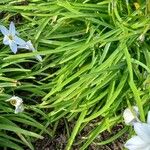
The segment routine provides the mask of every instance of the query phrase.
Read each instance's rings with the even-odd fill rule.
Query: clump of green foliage
[[[106,141],[95,142],[94,140],[106,130],[110,131],[113,126],[123,122],[122,115],[122,111],[127,107],[133,105],[137,105],[139,109],[141,120],[145,122],[145,115],[149,108],[149,92],[150,88],[149,84],[150,62],[149,31],[150,27],[149,22],[150,2],[142,0],[135,1],[115,0],[67,0],[69,1],[57,0],[0,0],[0,16],[1,24],[6,26],[13,20],[20,34],[23,39],[31,39],[38,52],[31,53],[23,50],[14,55],[7,46],[2,44],[3,36],[0,37],[0,111],[0,146],[4,147],[8,147],[19,150],[25,145],[31,149],[35,149],[32,143],[35,139],[32,137],[42,138],[43,133],[47,133],[51,137],[55,134],[55,130],[61,119],[65,117],[66,123],[66,127],[68,140],[66,146],[66,150],[70,150],[74,142],[79,144],[80,150],[84,150],[92,143],[99,145],[103,145],[113,141],[127,131],[127,127],[123,128],[120,132]],[[14,114],[14,108],[5,101],[13,95],[16,95],[24,99],[25,109],[24,113]],[[86,126],[92,126],[92,128],[86,136],[78,141],[77,136]],[[37,61],[34,56],[40,54],[43,58],[42,62]],[[69,128],[67,122],[74,122],[74,128]]]

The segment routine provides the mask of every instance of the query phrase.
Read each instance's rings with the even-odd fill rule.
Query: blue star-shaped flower
[[[13,22],[11,22],[9,27],[9,31],[5,26],[0,25],[0,30],[4,36],[3,41],[3,42],[5,45],[9,45],[11,50],[12,50],[12,52],[16,54],[17,50],[17,46],[20,45],[25,45],[26,43],[25,41],[17,36],[18,34],[18,33],[15,28],[15,26]]]

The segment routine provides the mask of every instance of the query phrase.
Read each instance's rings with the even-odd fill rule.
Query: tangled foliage
[[[150,64],[149,29],[150,28],[149,21],[150,21],[149,14],[150,10],[149,5],[149,0],[145,1],[139,0],[138,3],[133,0],[129,3],[124,0],[71,0],[65,1],[57,0],[24,0],[20,1],[4,0],[0,0],[0,14],[1,25],[8,26],[13,20],[20,35],[24,39],[31,40],[33,44],[38,51],[30,52],[20,49],[17,54],[13,54],[8,46],[3,45],[3,35],[0,36],[0,137],[0,146],[13,148],[18,150],[23,149],[24,145],[28,146],[30,149],[34,149],[33,143],[35,138],[42,138],[42,134],[47,134],[52,138],[55,134],[56,129],[60,121],[65,118],[66,127],[63,128],[68,136],[66,150],[70,150],[74,143],[80,147],[80,150],[84,150],[92,143],[99,145],[106,144],[113,141],[119,136],[126,132],[128,128],[124,128],[114,136],[105,141],[101,141],[97,136],[106,130],[110,131],[113,126],[123,122],[122,115],[122,111],[129,105],[137,105],[139,110],[141,120],[145,122],[145,115],[149,109],[149,92],[150,88],[149,83]],[[24,113],[14,114],[14,109],[6,100],[14,95],[18,96],[23,99],[25,107]],[[88,133],[82,137],[82,131],[89,126],[91,127]],[[34,58],[40,54],[44,60],[41,63]],[[74,123],[73,128],[68,126],[69,121]],[[75,138],[80,134],[80,138]]]

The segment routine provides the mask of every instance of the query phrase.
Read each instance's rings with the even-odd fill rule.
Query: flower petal
[[[32,43],[30,39],[29,41],[26,42],[28,43],[26,43],[29,49],[29,50],[34,51],[35,51],[35,48],[34,48]]]
[[[18,112],[23,112],[24,111],[24,107],[23,104],[20,105],[15,108],[15,114],[20,113]]]
[[[9,33],[14,36],[16,33],[15,26],[13,22],[11,22],[9,28]]]
[[[9,45],[9,41],[8,36],[4,36],[3,41],[4,46],[5,45]]]
[[[10,99],[15,99],[16,101],[15,107],[16,105],[16,107],[20,106],[23,102],[22,98],[21,98],[17,96],[14,96]]]
[[[5,26],[0,25],[0,29],[2,33],[4,36],[9,34],[9,32]]]
[[[42,57],[40,55],[36,55],[36,59],[40,61],[41,63],[42,61]]]
[[[135,136],[133,137],[126,142],[124,146],[130,150],[148,150],[148,149],[150,146],[149,144],[148,144],[144,141],[138,136]]]
[[[22,98],[21,98],[17,96],[12,96],[10,99],[6,100],[6,101],[11,103],[13,106],[17,107],[21,105],[23,102]],[[15,101],[15,103],[12,104],[12,103],[10,102],[14,101],[13,102]]]
[[[132,110],[133,108],[133,112],[128,108],[125,109],[123,113],[123,115],[124,121],[126,125],[132,125],[136,122],[138,121],[138,114],[139,116],[138,112],[138,108],[135,106],[133,106]]]
[[[25,45],[26,43],[24,40],[16,36],[14,38],[15,43],[19,45]]]
[[[17,31],[16,30],[16,35],[20,36],[19,35],[19,32]]]
[[[9,44],[10,48],[15,55],[17,51],[17,47],[16,43],[12,42]]]
[[[150,111],[148,112],[147,123],[150,124]]]
[[[20,45],[16,47],[20,48],[18,49],[28,49],[27,45]]]
[[[141,139],[150,144],[150,125],[145,123],[135,123],[134,125],[134,129],[137,134]]]

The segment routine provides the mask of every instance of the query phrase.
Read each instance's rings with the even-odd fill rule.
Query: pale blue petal
[[[26,44],[26,42],[22,39],[16,36],[14,38],[15,43],[21,46]]]
[[[35,51],[35,47],[34,49],[32,42],[29,40],[30,41],[26,41],[28,42],[26,43],[28,48],[30,49],[28,50]]]
[[[134,129],[136,133],[141,139],[150,144],[150,125],[145,123],[135,123],[134,125]]]
[[[150,124],[150,111],[148,112],[147,123]]]
[[[16,30],[16,35],[20,36],[19,35],[19,32],[17,31]]]
[[[19,49],[27,49],[27,46],[25,45],[21,45],[17,46]]]
[[[9,34],[9,32],[5,26],[0,25],[0,29],[2,33],[4,36]]]
[[[17,47],[16,43],[12,42],[9,44],[10,48],[15,55],[17,51]]]
[[[18,48],[22,49],[26,49],[31,51],[28,45],[27,44],[26,42],[24,45],[18,45]]]
[[[144,150],[150,150],[150,145],[147,145],[145,149],[141,149]]]
[[[41,63],[42,61],[42,57],[40,55],[36,55],[36,59],[40,61]]]
[[[144,142],[146,141],[143,141],[140,137],[136,136],[133,137],[126,142],[124,146],[128,149],[131,150],[149,150],[147,149],[149,146],[150,145]]]
[[[9,33],[14,36],[16,33],[15,26],[13,22],[11,22],[9,28]]]
[[[3,41],[3,42],[5,45],[9,45],[10,41],[9,43],[9,39],[8,36],[4,36]]]

